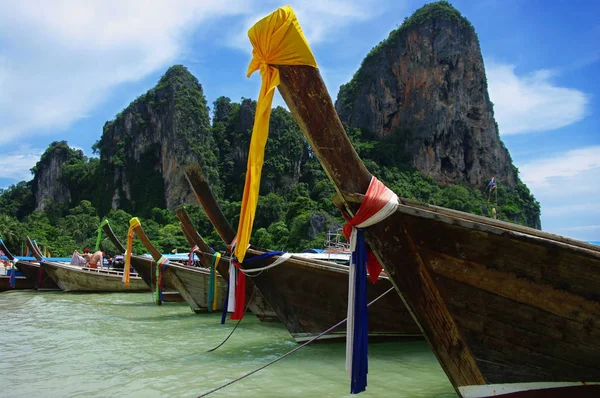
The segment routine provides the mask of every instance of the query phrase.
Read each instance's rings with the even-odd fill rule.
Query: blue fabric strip
[[[224,324],[226,319],[228,306],[228,302],[230,289],[230,285],[228,282],[227,286],[227,290],[224,301],[223,307],[221,320],[221,324]]]
[[[367,255],[367,248],[365,243],[363,231],[358,230],[357,235],[356,250],[352,253],[353,262],[356,266],[355,302],[354,327],[354,339],[352,363],[351,386],[351,394],[357,394],[366,390],[367,383],[368,363],[368,323],[367,300],[367,273],[366,269]]]
[[[271,252],[266,252],[260,255],[252,257],[246,258],[245,258],[243,263],[241,264],[256,262],[254,261],[259,261],[275,256],[282,255],[285,253],[281,251],[269,251]]]

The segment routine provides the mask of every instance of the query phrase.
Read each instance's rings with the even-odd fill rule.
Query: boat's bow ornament
[[[128,231],[125,267],[123,280],[127,286],[129,283],[130,265],[132,252],[133,236],[135,232],[146,245],[150,244],[142,228],[140,220],[136,217],[133,217],[130,221],[130,226]],[[154,301],[157,305],[161,305],[164,300],[163,295],[163,276],[165,268],[169,265],[169,260],[163,255],[161,253],[158,259],[155,258],[156,266],[156,277]]]
[[[130,273],[131,261],[132,249],[134,233],[135,228],[139,227],[141,224],[137,217],[133,217],[129,223],[130,225],[128,230],[127,237],[125,257],[125,264],[123,276],[123,281],[126,287],[130,282]]]
[[[303,34],[295,14],[291,7],[287,6],[278,9],[268,16],[259,21],[249,30],[248,35],[253,47],[253,57],[248,68],[247,77],[259,69],[262,76],[262,82],[258,100],[248,158],[245,185],[242,202],[235,254],[239,262],[243,262],[250,239],[258,198],[262,168],[264,159],[264,152],[268,134],[270,113],[275,88],[279,85],[279,70],[273,65],[304,65],[317,67],[314,56]]]
[[[239,222],[234,262],[243,263],[250,239],[258,197],[265,145],[267,140],[271,107],[274,91],[280,82],[278,65],[304,65],[316,68],[317,64],[292,8],[287,6],[278,9],[258,22],[249,30],[248,34],[253,47],[253,57],[248,69],[248,77],[258,69],[262,76],[261,90],[259,94],[248,158],[246,178]],[[347,218],[349,223],[354,226],[351,233],[354,251],[350,277],[346,366],[351,375],[351,393],[359,393],[366,389],[368,329],[366,285],[366,266],[367,254],[363,236],[356,228],[372,225],[385,218],[395,210],[398,203],[397,196],[373,177],[373,194],[360,214],[351,219]],[[377,262],[379,271],[372,270],[375,280],[381,269]]]
[[[344,234],[349,242],[352,253],[349,272],[347,329],[346,346],[346,369],[351,375],[351,393],[358,393],[365,390],[367,383],[366,376],[368,368],[368,319],[367,296],[367,269],[372,282],[376,283],[382,267],[372,251],[366,246],[363,229],[376,224],[385,219],[395,212],[399,204],[397,195],[376,178],[373,176],[360,208],[352,218],[343,211],[347,223],[344,227]]]
[[[97,237],[94,251],[98,251],[100,247],[101,240],[103,229],[103,227],[109,223],[108,221],[109,220],[105,218],[99,225],[97,229]]]

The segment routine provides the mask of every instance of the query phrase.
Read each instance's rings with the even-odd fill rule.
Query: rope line
[[[240,319],[239,319],[235,326],[230,333],[225,339],[225,340],[215,347],[205,352],[212,352],[216,350],[226,343],[227,341],[232,335],[235,331],[241,322],[242,318]],[[251,296],[247,303],[245,311],[247,311],[256,291],[256,287],[255,285]]]
[[[257,368],[243,375],[220,386],[206,392],[198,396],[197,398],[201,398],[209,395],[254,374],[267,367],[279,361],[292,354],[323,336],[336,328],[340,326],[347,321],[347,317],[333,326],[316,336],[299,346],[295,348],[283,355],[273,360],[268,363]],[[366,305],[370,306],[393,290],[395,289],[392,287],[386,291],[382,294]]]
[[[262,271],[264,271],[279,265],[291,258],[291,253],[283,253],[272,263],[269,265],[259,268],[253,268],[249,269],[239,268],[241,272],[248,276],[253,276],[252,273],[258,273],[256,272],[262,273]]]

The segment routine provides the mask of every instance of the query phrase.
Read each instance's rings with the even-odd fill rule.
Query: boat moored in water
[[[39,262],[41,266],[56,283],[60,288],[66,292],[143,292],[151,290],[139,276],[135,275],[131,277],[131,282],[129,286],[124,286],[122,281],[123,275],[123,271],[100,268],[91,268],[74,265],[64,262],[46,261],[31,240],[27,237],[27,243],[30,249]]]

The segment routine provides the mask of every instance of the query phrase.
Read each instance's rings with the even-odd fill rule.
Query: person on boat
[[[89,248],[85,247],[83,252],[85,253],[83,254],[88,254],[89,252]]]
[[[102,251],[97,251],[92,254],[88,253],[84,253],[83,257],[85,257],[89,267],[90,268],[96,269],[99,265],[101,269],[103,265],[103,255]]]

